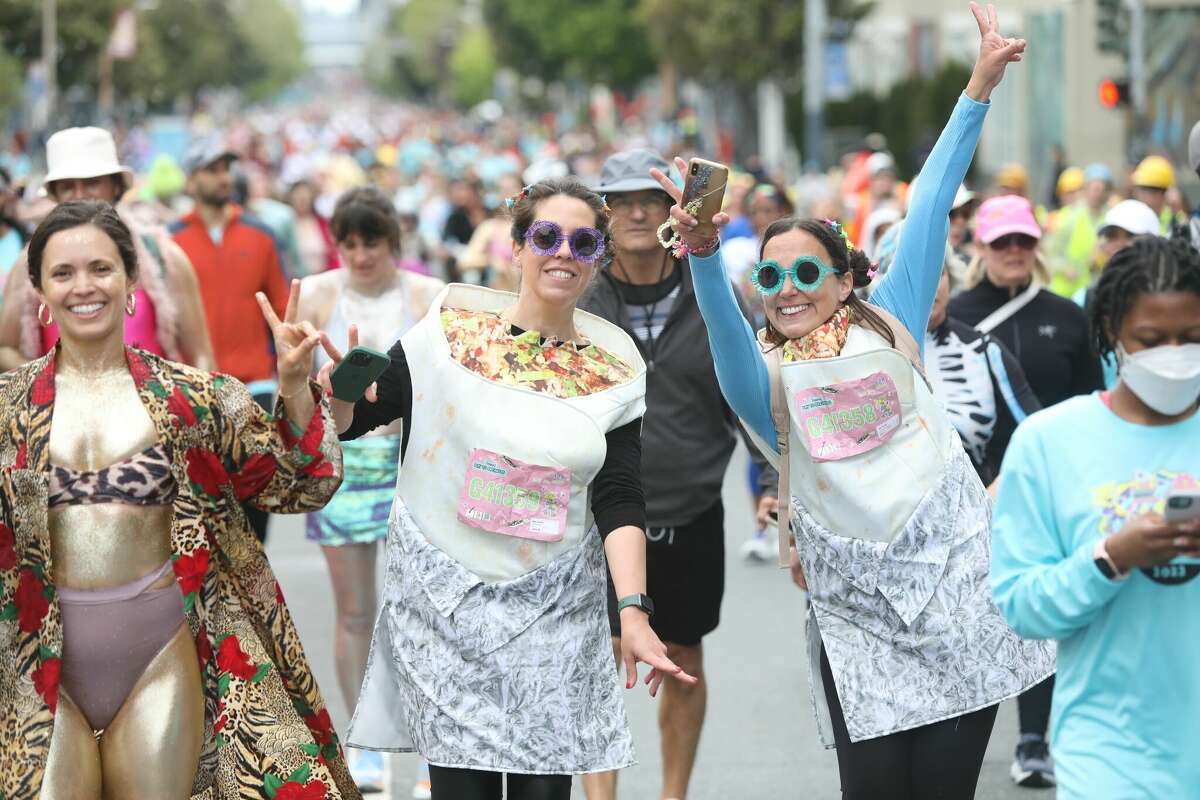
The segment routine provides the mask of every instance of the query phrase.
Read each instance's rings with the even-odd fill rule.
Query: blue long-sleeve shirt
[[[921,343],[942,271],[948,228],[948,215],[956,193],[973,158],[989,104],[977,102],[963,94],[911,190],[909,211],[894,263],[875,290],[870,301],[896,316]],[[709,257],[690,256],[697,300],[704,318],[722,392],[737,415],[765,442],[773,445],[778,440],[771,415],[769,378],[755,335],[739,309],[718,251]]]
[[[1200,561],[1182,558],[1162,567],[1134,571],[1125,581],[1108,580],[1094,563],[1095,541],[1118,532],[1133,515],[1163,511],[1164,498],[1172,488],[1200,489],[1200,413],[1173,425],[1145,426],[1122,421],[1095,394],[1073,398],[1032,416],[1017,429],[1004,459],[994,516],[991,578],[994,600],[1013,629],[1024,637],[1059,641],[1051,730],[1060,800],[1200,798],[1200,568]]]

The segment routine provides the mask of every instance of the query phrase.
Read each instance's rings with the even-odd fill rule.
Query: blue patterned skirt
[[[386,538],[391,507],[395,495],[397,468],[401,445],[401,435],[379,435],[342,443],[344,475],[342,486],[326,506],[320,511],[306,515],[306,537],[324,546],[338,546],[379,541]]]

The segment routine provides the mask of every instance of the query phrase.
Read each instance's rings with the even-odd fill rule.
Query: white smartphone
[[[1172,491],[1167,495],[1164,517],[1168,523],[1181,523],[1200,518],[1200,491],[1194,490],[1185,490],[1183,491]]]

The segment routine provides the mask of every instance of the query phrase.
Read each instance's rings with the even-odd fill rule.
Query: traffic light
[[[1128,23],[1128,13],[1124,6],[1123,0],[1097,0],[1097,44],[1100,51],[1113,53],[1127,56],[1129,32]]]
[[[1099,86],[1099,101],[1104,108],[1113,109],[1128,105],[1130,101],[1130,92],[1129,81],[1125,80],[1103,79]]]

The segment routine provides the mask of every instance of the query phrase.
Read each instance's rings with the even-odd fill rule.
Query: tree
[[[895,157],[901,174],[915,175],[950,115],[972,71],[968,65],[948,62],[930,77],[911,77],[892,86],[887,95],[882,97],[863,91],[842,102],[831,103],[826,106],[826,124],[831,129],[852,129],[864,134],[875,130],[886,135],[889,148]],[[788,127],[798,137],[803,129],[803,99],[799,95],[789,98]]]
[[[574,79],[606,83],[617,88],[629,88],[654,71],[656,64],[644,24],[636,13],[639,0],[591,0],[586,3],[563,3],[558,0],[483,0],[484,17],[493,35],[499,61],[525,75],[535,75],[547,80]]]
[[[8,113],[20,103],[24,77],[22,71],[20,62],[0,48],[0,129],[5,125]]]
[[[459,36],[461,26],[462,6],[461,0],[409,0],[404,5],[393,11],[389,21],[389,30],[382,38],[398,40],[401,46],[398,52],[385,61],[379,73],[371,76],[379,89],[397,94],[405,94],[428,98],[436,93],[446,77],[449,55]]]
[[[465,107],[471,107],[490,97],[496,66],[494,53],[490,35],[486,28],[474,25],[462,34],[450,56],[450,70],[453,81],[452,91],[458,104]]]
[[[299,20],[282,0],[242,0],[234,7],[239,37],[238,48],[250,58],[238,65],[241,74],[234,74],[234,83],[244,90],[252,100],[264,100],[289,85],[302,75],[305,69],[302,39]]]
[[[284,0],[157,0],[152,6],[138,12],[138,46],[135,57],[114,65],[114,78],[119,98],[138,98],[151,107],[168,105],[179,97],[192,98],[205,87],[238,86],[254,99],[264,98],[294,80],[303,71],[302,46],[298,21]],[[116,10],[130,6],[132,0],[58,0],[57,19],[59,44],[58,83],[64,90],[72,86],[97,86],[101,53],[107,44]],[[0,4],[0,47],[22,63],[41,58],[41,0],[3,0]]]
[[[740,0],[736,3],[713,3],[708,0],[639,0],[637,15],[644,23],[655,52],[675,63],[687,77],[706,80],[727,80],[743,86],[750,86],[765,78],[796,76],[802,66],[803,46],[804,4],[800,0],[784,3],[773,0]],[[830,0],[830,16],[848,22],[859,19],[870,10],[870,5],[856,0]]]
[[[99,54],[107,42],[112,18],[119,5],[118,0],[58,0],[57,17],[59,44],[57,70],[58,84],[63,87],[79,84],[95,85],[98,77]],[[0,48],[21,63],[30,63],[41,58],[42,0],[3,0],[0,4]]]

